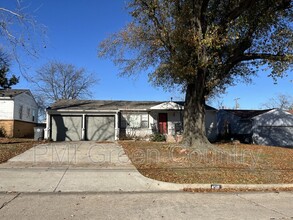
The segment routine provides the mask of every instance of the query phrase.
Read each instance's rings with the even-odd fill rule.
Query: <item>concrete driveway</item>
[[[182,189],[187,185],[166,183],[149,179],[141,175],[131,163],[121,146],[115,143],[75,142],[64,142],[60,143],[52,143],[39,145],[11,159],[6,163],[0,165],[0,191],[3,192],[110,192],[125,191],[123,192],[144,191],[177,190]]]

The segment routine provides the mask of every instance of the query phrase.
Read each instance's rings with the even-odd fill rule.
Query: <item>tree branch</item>
[[[11,10],[4,8],[1,7],[0,10],[7,12],[17,17],[22,18],[23,18],[23,16]]]
[[[239,57],[239,61],[247,61],[251,60],[262,59],[274,61],[287,61],[291,59],[293,59],[293,54],[278,54],[260,53],[246,53]]]
[[[173,49],[172,45],[171,45],[169,33],[164,29],[164,25],[160,22],[156,15],[156,9],[149,6],[149,5],[146,1],[142,1],[143,6],[147,8],[147,9],[151,11],[152,12],[147,14],[151,20],[154,24],[156,28],[157,31],[156,31],[159,38],[162,42],[166,48],[168,48],[169,51],[172,51]]]
[[[228,17],[227,15],[225,23],[229,23],[231,21],[236,19],[241,15],[245,12],[244,11],[248,10],[258,1],[254,0],[242,0],[236,8],[228,13]]]
[[[209,2],[211,0],[204,0],[202,1],[201,10],[201,15],[200,19],[202,23],[202,29],[203,35],[205,35],[207,28],[207,24],[206,13],[208,8]]]

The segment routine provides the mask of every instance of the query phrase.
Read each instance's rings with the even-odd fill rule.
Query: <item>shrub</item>
[[[5,129],[2,127],[0,127],[0,137],[6,137],[7,135]]]
[[[162,134],[156,133],[152,135],[151,134],[150,140],[156,142],[165,142],[166,141],[166,137]]]

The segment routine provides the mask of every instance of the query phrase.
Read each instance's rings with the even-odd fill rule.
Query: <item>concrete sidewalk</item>
[[[293,199],[293,194],[288,192],[274,193],[197,193],[175,192],[157,192],[137,193],[132,193],[0,193],[0,219],[20,219],[24,220],[55,219],[146,219],[154,220],[159,219],[232,219],[230,220],[239,219],[286,219],[288,220],[293,218],[293,211],[292,207]]]
[[[150,179],[141,175],[131,163],[124,151],[122,147],[115,143],[108,143],[98,144],[94,142],[64,142],[60,143],[54,143],[39,145],[11,159],[6,163],[0,165],[0,192],[132,192],[155,191],[177,191],[186,188],[210,188],[210,184],[181,184],[167,183]],[[278,187],[281,185],[251,185],[250,188],[259,188]],[[247,187],[247,185],[222,185],[227,188]],[[292,184],[282,185],[284,187],[292,187]]]

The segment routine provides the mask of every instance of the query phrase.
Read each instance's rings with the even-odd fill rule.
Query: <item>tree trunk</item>
[[[204,83],[202,77],[196,77],[199,78],[192,83],[187,85],[185,101],[184,113],[184,117],[183,121],[184,121],[183,143],[189,147],[197,148],[202,149],[206,148],[210,144],[206,136],[205,127],[205,94]]]

